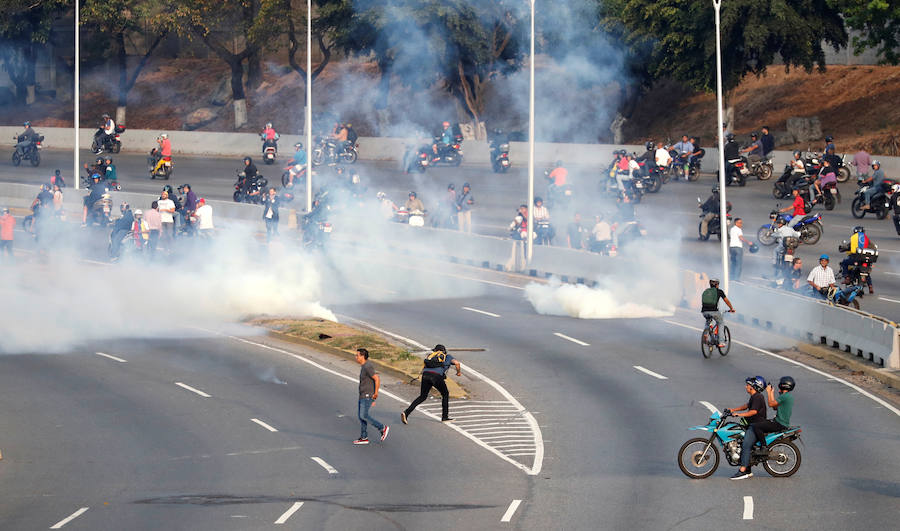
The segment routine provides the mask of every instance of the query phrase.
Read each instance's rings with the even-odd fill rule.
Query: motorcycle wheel
[[[21,157],[18,153],[18,152],[14,151],[14,152],[11,159],[13,165],[15,166],[19,166],[21,162]]]
[[[769,227],[762,226],[758,231],[757,238],[760,244],[766,246],[770,246],[776,244],[776,239],[773,235],[773,230]]]
[[[117,141],[118,142],[115,142],[112,148],[113,153],[117,154],[120,153],[121,147],[121,142]]]
[[[32,154],[30,159],[31,165],[35,167],[39,166],[41,160],[39,151],[35,150]]]
[[[782,191],[777,187],[773,187],[773,197],[777,199],[782,199],[786,197]]]
[[[652,174],[649,178],[649,183],[646,190],[650,193],[657,193],[661,189],[662,183],[659,177]]]
[[[709,233],[704,236],[702,233],[701,229],[702,225],[702,220],[698,226],[698,235],[700,240],[702,241],[706,241],[710,238],[710,234]],[[709,225],[708,227],[708,231],[710,229]]]
[[[239,192],[241,191],[235,191],[233,195],[233,200],[238,203],[240,203],[242,199],[242,194]]]
[[[694,182],[698,180],[700,176],[698,171],[689,171],[688,175],[688,179],[690,182]]]
[[[796,445],[789,441],[778,441],[769,446],[769,451],[768,458],[763,462],[763,466],[770,475],[777,478],[791,477],[799,468],[802,460],[800,452]]]
[[[709,444],[709,439],[695,438],[685,442],[680,449],[678,455],[678,462],[680,470],[687,476],[693,479],[703,479],[712,475],[718,467],[720,459],[718,449],[714,444]]]
[[[346,163],[350,164],[354,164],[358,158],[358,154],[354,148],[342,154],[342,157]]]
[[[414,170],[419,173],[424,173],[426,170],[426,166],[425,166],[421,164],[415,164],[414,166]]]
[[[800,238],[802,242],[811,245],[813,245],[817,243],[821,237],[822,233],[821,228],[817,224],[813,223],[805,227],[801,230],[801,236]]]
[[[462,160],[462,156],[461,155],[457,155],[454,159],[452,163],[452,166],[457,167],[461,164]]]
[[[857,196],[853,201],[851,205],[851,213],[854,218],[858,219],[862,219],[866,214],[866,210],[862,209],[863,204],[863,199],[861,196]]]
[[[726,356],[730,351],[731,344],[731,340],[730,331],[728,327],[723,325],[723,329],[722,338],[720,338],[725,345],[725,347],[717,347],[718,350],[721,356]]]
[[[746,186],[746,177],[742,174],[740,174],[738,178],[739,179],[738,184],[741,188],[742,187]]]
[[[824,202],[824,206],[826,210],[830,211],[834,209],[835,205],[835,200],[833,196],[829,194],[826,194],[825,197]]]
[[[281,177],[281,181],[283,186],[283,188],[292,188],[294,184],[290,183],[289,172],[284,172]]]
[[[858,310],[860,309],[860,305],[859,301],[855,298],[853,300],[848,303],[841,303],[842,305],[847,306],[851,306],[855,309]]]
[[[102,150],[100,145],[98,144],[96,140],[94,140],[91,147],[91,152],[95,154],[99,154]]]
[[[312,163],[314,166],[318,166],[322,164],[324,159],[324,153],[320,150],[313,150]]]
[[[888,214],[888,210],[886,209],[880,209],[875,212],[877,220],[882,220],[886,218]]]
[[[845,167],[842,167],[838,169],[836,177],[838,182],[842,183],[847,181],[850,177],[850,173],[849,169]]]

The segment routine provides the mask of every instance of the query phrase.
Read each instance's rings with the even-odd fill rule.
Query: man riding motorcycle
[[[96,133],[95,136],[98,140],[97,144],[102,148],[110,141],[114,138],[116,128],[115,123],[111,118],[109,114],[105,113],[102,116],[102,125],[101,130]]]
[[[157,138],[157,142],[159,146],[159,158],[151,174],[156,175],[166,161],[171,161],[171,143],[168,137],[167,133],[161,133]]]
[[[264,155],[267,147],[275,147],[277,151],[277,142],[280,136],[273,127],[271,122],[267,122],[263,130],[260,135],[262,142],[262,154]]]
[[[875,244],[865,233],[864,227],[860,226],[853,227],[853,233],[847,243],[847,257],[841,262],[840,266],[844,284],[849,283],[849,267],[858,260],[864,249],[878,249]],[[874,293],[871,276],[870,273],[865,280],[870,294]]]
[[[702,204],[698,206],[703,214],[705,214],[701,221],[700,228],[700,234],[699,239],[704,240],[708,239],[709,235],[708,225],[714,218],[720,214],[720,201],[719,188],[715,187],[711,189],[711,194],[707,200]]]
[[[307,157],[306,153],[303,149],[303,144],[299,142],[294,145],[295,151],[290,165],[285,168],[289,172],[287,188],[293,187],[293,182],[295,177],[302,172],[303,172],[307,163]]]
[[[432,148],[434,155],[434,161],[438,161],[440,158],[440,154],[444,152],[453,142],[454,138],[452,129],[449,121],[444,121],[442,124],[442,129],[436,142],[433,143]]]
[[[869,188],[862,194],[865,203],[862,208],[866,210],[871,208],[871,200],[876,195],[884,192],[883,187],[885,179],[885,175],[878,160],[873,160],[871,165],[873,169],[872,175],[861,182],[861,184],[868,184]]]
[[[87,220],[88,212],[92,210],[97,202],[102,199],[103,195],[108,192],[106,186],[101,183],[101,175],[95,172],[92,176],[93,183],[90,186],[90,193],[84,197],[83,204],[83,210],[82,227],[86,226]]]
[[[748,153],[748,161],[752,163],[760,161],[763,155],[764,148],[759,138],[758,134],[754,132],[751,135],[751,144],[747,147],[741,150],[741,153]]]
[[[25,130],[17,136],[16,152],[21,155],[24,154],[26,148],[34,142],[34,137],[38,135],[31,126],[30,121],[25,121],[24,124]]]
[[[134,216],[127,202],[123,202],[120,206],[120,210],[122,215],[115,223],[110,238],[110,242],[109,255],[112,260],[117,260],[119,255],[123,238],[128,234],[133,232],[134,222]]]

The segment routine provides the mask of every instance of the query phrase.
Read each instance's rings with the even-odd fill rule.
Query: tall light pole
[[[529,151],[528,174],[528,191],[527,208],[529,213],[527,217],[526,252],[526,262],[530,263],[532,259],[534,242],[532,237],[534,229],[533,214],[534,193],[535,137],[534,112],[535,88],[535,0],[530,0],[531,13],[530,16],[530,76],[529,99]]]
[[[80,0],[75,0],[74,28],[75,32],[74,77],[74,170],[73,174],[74,186],[77,191],[80,187],[79,168],[80,164],[79,155],[79,126],[80,110],[79,106],[80,94],[80,37],[79,33],[80,13]]]
[[[307,25],[306,54],[306,114],[305,118],[306,130],[307,163],[306,166],[306,213],[311,212],[312,204],[312,161],[311,163],[313,149],[312,142],[312,114],[311,110],[312,100],[312,93],[311,54],[311,0],[307,0]]]
[[[723,101],[722,78],[720,12],[721,0],[712,0],[715,13],[716,41],[716,63],[718,127],[719,188],[720,214],[720,231],[727,231],[727,210],[725,188],[724,134],[721,124],[723,123]],[[722,266],[723,272],[721,281],[723,290],[727,293],[729,283],[728,244],[728,236],[726,232],[721,239]]]

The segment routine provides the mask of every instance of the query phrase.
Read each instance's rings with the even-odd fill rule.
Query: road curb
[[[803,353],[832,362],[841,367],[856,372],[860,372],[877,380],[887,386],[900,390],[900,371],[891,369],[880,368],[873,363],[866,361],[861,357],[855,356],[827,346],[804,343],[798,343],[796,348]]]

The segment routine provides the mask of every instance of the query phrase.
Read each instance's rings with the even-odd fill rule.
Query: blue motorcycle
[[[824,231],[820,214],[806,214],[793,228],[801,234],[799,238],[802,243],[813,245],[817,243],[821,237]],[[767,224],[762,225],[758,231],[757,238],[760,244],[767,246],[773,245],[778,241],[774,233],[777,228],[776,221],[779,218],[784,220],[786,225],[792,220],[793,216],[773,210],[769,216],[771,222]]]
[[[728,421],[729,416],[713,412],[707,425],[690,427],[689,430],[702,430],[712,432],[708,438],[693,438],[684,443],[678,452],[678,464],[681,471],[691,479],[703,479],[713,474],[719,466],[720,457],[716,443],[721,445],[730,466],[740,466],[741,448],[747,424],[743,417],[738,421]],[[765,438],[767,449],[763,454],[761,447],[755,447],[751,453],[750,467],[761,463],[767,472],[774,477],[789,477],[799,469],[801,462],[801,453],[793,441],[799,439],[800,427],[792,427],[784,431],[767,434]]]
[[[850,306],[857,310],[861,308],[858,298],[862,298],[864,291],[864,285],[847,286],[842,288],[834,287],[823,288],[822,293],[808,285],[806,285],[806,295],[822,300],[826,300],[832,304],[843,306]]]

